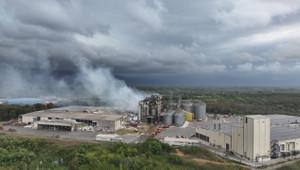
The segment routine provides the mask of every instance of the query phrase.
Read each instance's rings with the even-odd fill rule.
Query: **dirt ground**
[[[249,169],[249,167],[234,163],[230,162],[227,162],[225,159],[224,162],[220,162],[211,160],[204,159],[193,157],[194,156],[184,154],[183,152],[178,149],[176,149],[176,155],[180,157],[187,158],[195,162],[199,165],[209,164],[222,165],[237,165],[242,167],[246,169]]]
[[[208,163],[222,165],[224,165],[224,163],[227,164],[226,162],[220,162],[209,160],[197,158],[193,158],[190,160],[192,160],[196,162],[201,165]],[[178,149],[176,149],[176,155],[180,157],[188,158],[192,158],[191,157],[190,155],[186,155],[181,151]]]

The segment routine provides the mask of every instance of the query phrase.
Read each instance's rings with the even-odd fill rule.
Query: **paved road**
[[[282,162],[278,164],[272,165],[269,166],[265,168],[261,168],[261,170],[272,170],[277,169],[281,167],[293,164],[299,161],[300,161],[299,158],[295,158],[295,160],[286,160],[286,162]]]
[[[4,126],[4,129],[7,130],[10,128],[12,129],[16,129],[16,134],[23,135],[35,136],[44,137],[55,138],[59,137],[61,139],[69,139],[80,140],[95,141],[97,133],[98,132],[90,132],[84,131],[86,132],[78,131],[71,131],[73,132],[65,131],[59,131],[43,130],[39,130],[17,126]],[[138,142],[140,135],[131,134],[127,134],[125,135],[121,135],[122,138],[124,143],[131,143]]]

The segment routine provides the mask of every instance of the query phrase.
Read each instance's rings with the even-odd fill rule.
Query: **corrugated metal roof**
[[[271,127],[270,131],[271,135],[271,140],[283,140],[300,138],[300,117],[296,116],[282,115],[251,115],[250,117],[256,118],[259,117],[270,118],[271,122]],[[240,121],[240,117],[231,117],[224,122],[215,120],[211,120],[206,122],[203,122],[201,125],[202,128],[213,130],[216,130],[231,136],[231,133],[232,127],[237,126],[241,126],[242,122]],[[219,127],[219,122],[220,124],[220,130]]]
[[[300,138],[300,117],[296,116],[282,115],[265,115],[271,119],[271,140],[284,140],[291,139]]]

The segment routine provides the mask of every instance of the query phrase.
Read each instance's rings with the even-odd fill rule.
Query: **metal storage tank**
[[[168,112],[163,115],[162,116],[162,123],[166,125],[172,125],[173,123],[173,117],[174,111],[170,111]]]
[[[192,121],[193,119],[193,113],[189,112],[185,112],[185,120],[188,121]]]
[[[182,111],[177,111],[174,115],[174,124],[177,126],[182,126],[184,124],[185,120],[185,113]]]
[[[206,118],[206,104],[204,102],[200,101],[199,101],[195,103],[194,104],[194,118],[198,120],[200,119],[205,120]]]
[[[193,112],[193,103],[190,101],[185,101],[182,105],[183,110],[187,112]]]

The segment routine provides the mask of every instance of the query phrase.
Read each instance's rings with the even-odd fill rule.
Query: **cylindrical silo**
[[[182,106],[183,110],[187,112],[191,112],[192,114],[193,110],[193,103],[190,101],[184,101],[182,104]]]
[[[174,115],[174,124],[177,126],[182,126],[184,124],[185,120],[185,113],[182,111],[177,111]]]
[[[206,104],[204,102],[200,101],[199,101],[195,103],[194,104],[194,115],[195,119],[200,120],[198,119],[205,120],[206,118]]]
[[[185,112],[185,121],[189,121],[189,122],[193,121],[193,113],[189,112]]]
[[[173,121],[173,117],[174,111],[170,111],[162,115],[162,123],[166,125],[172,125]]]

